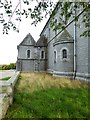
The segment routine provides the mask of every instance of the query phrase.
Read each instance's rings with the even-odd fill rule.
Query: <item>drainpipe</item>
[[[77,32],[76,25],[76,21],[74,21],[74,74],[73,78],[75,79],[76,78],[77,66]],[[75,17],[76,15],[76,9],[75,11]]]
[[[40,71],[40,47],[38,47],[38,71]]]

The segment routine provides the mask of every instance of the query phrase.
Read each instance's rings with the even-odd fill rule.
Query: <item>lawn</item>
[[[7,113],[5,117],[6,118],[47,118],[88,118],[88,116],[90,112],[88,109],[88,85],[85,83],[81,83],[80,81],[76,80],[69,80],[69,79],[53,77],[52,75],[44,73],[21,73],[15,88],[15,92],[13,105],[9,108]]]
[[[4,80],[5,81],[10,79],[12,77],[7,77],[0,79],[0,80]]]

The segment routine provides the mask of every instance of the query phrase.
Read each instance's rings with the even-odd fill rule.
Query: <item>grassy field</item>
[[[10,79],[12,77],[7,77],[0,79],[0,80],[4,80],[5,81]]]
[[[21,73],[21,74],[15,88],[14,102],[12,106],[9,109],[5,117],[6,118],[47,118],[83,118],[81,119],[87,118],[90,112],[88,109],[88,85],[77,80],[71,80],[63,78],[57,78],[52,76],[52,75],[44,73]]]

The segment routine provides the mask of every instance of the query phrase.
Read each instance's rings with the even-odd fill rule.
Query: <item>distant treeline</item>
[[[0,65],[0,70],[7,70],[12,69],[16,69],[16,63],[11,63],[7,65],[7,64]]]

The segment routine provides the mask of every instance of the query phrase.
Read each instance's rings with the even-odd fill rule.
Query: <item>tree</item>
[[[16,69],[16,63],[11,63],[7,65],[7,64],[0,65],[0,70],[7,70],[12,69]]]
[[[51,0],[18,0],[17,4],[13,10],[13,1],[9,0],[0,0],[0,23],[3,24],[3,33],[9,34],[8,33],[8,32],[12,27],[15,31],[19,32],[19,29],[15,23],[16,20],[19,24],[22,20],[22,16],[33,19],[32,25],[33,23],[36,26],[38,22],[40,22],[48,15],[50,15],[52,18],[51,26],[53,29],[54,30],[60,29],[64,29],[68,26],[67,25],[66,21],[70,19],[72,15],[74,21],[78,21],[79,16],[82,15],[83,15],[83,17],[82,21],[85,27],[88,28],[90,27],[90,15],[89,17],[90,9],[90,4],[89,0],[86,1],[88,2],[62,2],[59,0],[57,4]],[[58,8],[62,9],[61,10],[60,15],[60,21],[57,26],[55,25],[54,16]],[[90,29],[86,29],[82,34],[81,36],[90,36]],[[75,11],[80,10],[81,7],[82,9],[82,10],[79,14],[75,15]],[[34,1],[36,5],[32,9],[31,5]],[[14,21],[11,19],[14,18]],[[7,19],[5,17],[6,15]],[[63,18],[65,19],[62,19]]]

